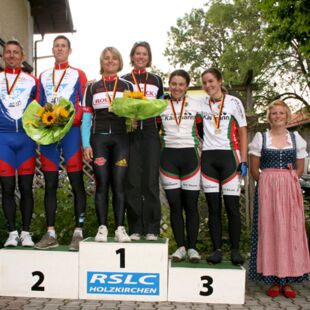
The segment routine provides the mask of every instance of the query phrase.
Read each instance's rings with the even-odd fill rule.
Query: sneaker
[[[214,251],[211,255],[206,258],[207,262],[213,264],[217,264],[221,262],[222,260],[222,251],[219,249],[218,249]]]
[[[158,240],[158,236],[154,234],[150,233],[148,233],[145,238],[147,241],[154,241]]]
[[[188,249],[187,254],[190,262],[194,263],[198,263],[200,261],[201,257],[198,252],[194,249]]]
[[[119,242],[131,242],[131,239],[127,234],[124,226],[118,226],[117,230],[115,232],[115,240]]]
[[[231,252],[231,260],[234,265],[242,265],[244,263],[244,259],[241,255],[238,249],[232,249]]]
[[[141,239],[141,235],[138,233],[134,233],[130,235],[131,240],[136,241],[142,240]]]
[[[25,231],[22,231],[20,237],[21,245],[27,247],[33,247],[34,245],[34,241],[33,243],[32,238],[29,232]]]
[[[106,226],[104,225],[100,225],[98,229],[98,231],[95,237],[95,241],[98,242],[107,242],[108,235],[108,231]]]
[[[79,251],[79,245],[80,241],[84,240],[83,239],[83,238],[82,234],[78,233],[74,233],[70,244],[69,247],[69,251]]]
[[[18,246],[19,241],[19,239],[20,241],[19,236],[17,231],[11,231],[13,232],[9,232],[9,236],[4,245],[4,247],[14,247]]]
[[[35,244],[34,248],[37,249],[43,250],[45,249],[54,248],[59,246],[59,244],[56,238],[53,237],[47,232],[41,239],[39,242]]]
[[[186,259],[186,250],[184,246],[180,247],[172,254],[172,261],[175,262],[179,262]]]

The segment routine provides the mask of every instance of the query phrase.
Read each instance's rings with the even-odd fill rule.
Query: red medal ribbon
[[[53,88],[54,93],[57,93],[63,79],[66,73],[66,71],[69,66],[67,66],[64,71],[61,77],[56,86],[55,85],[55,69],[53,69],[52,80],[52,84],[53,82],[54,90]]]
[[[110,96],[107,88],[105,79],[104,77],[102,78],[106,94],[107,97],[109,101],[110,104],[110,106],[115,97],[118,83],[119,79],[116,75],[115,83],[114,81],[113,93],[112,98]]]
[[[223,108],[224,104],[225,95],[223,95],[221,99],[219,111],[217,120],[213,111],[211,99],[209,100],[209,104],[212,115],[213,120],[215,128],[218,129],[220,125],[220,122]]]
[[[10,95],[11,95],[12,92],[15,87],[19,77],[22,71],[19,71],[12,84],[10,88],[9,83],[9,82],[7,78],[6,71],[5,74],[6,86],[7,90],[7,94]]]
[[[177,125],[178,126],[179,126],[182,120],[183,115],[186,101],[186,96],[184,96],[182,103],[181,111],[178,119],[177,116],[173,103],[173,101],[171,99],[169,100],[170,104],[173,114],[175,121]]]
[[[136,78],[134,71],[133,70],[131,74],[136,86],[137,86],[137,87],[140,93],[141,92],[142,92],[139,84]],[[145,96],[146,92],[146,84],[148,77],[148,72],[146,72],[146,76],[145,78],[143,92],[143,96]]]

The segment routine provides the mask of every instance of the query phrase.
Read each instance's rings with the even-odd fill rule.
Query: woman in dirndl
[[[249,146],[250,160],[250,170],[253,177],[257,182],[253,220],[251,257],[249,268],[249,277],[253,280],[263,281],[271,285],[266,294],[271,297],[276,297],[281,293],[288,298],[296,298],[296,292],[290,284],[295,283],[300,283],[307,279],[310,268],[310,262],[308,245],[305,226],[304,207],[302,193],[298,178],[302,175],[304,167],[304,160],[307,155],[305,140],[296,132],[289,132],[286,127],[291,114],[289,107],[282,100],[276,100],[270,104],[267,110],[267,118],[272,128],[266,132],[256,134]]]

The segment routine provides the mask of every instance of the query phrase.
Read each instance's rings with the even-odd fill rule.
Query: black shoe
[[[222,252],[219,248],[218,250],[215,250],[211,255],[206,258],[207,262],[213,264],[217,264],[221,262],[222,260]]]
[[[231,252],[231,260],[234,265],[242,265],[244,263],[244,259],[241,255],[238,249],[232,249]]]

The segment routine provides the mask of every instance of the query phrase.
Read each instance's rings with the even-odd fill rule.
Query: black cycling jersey
[[[93,122],[91,130],[91,133],[126,133],[125,117],[120,117],[109,111],[110,102],[107,97],[107,92],[112,92],[117,80],[117,87],[115,97],[123,97],[123,92],[127,90],[129,91],[133,91],[133,85],[129,82],[121,78],[110,80],[106,80],[104,84],[102,79],[89,86],[86,93],[86,106],[92,108],[93,112]]]
[[[134,71],[123,76],[122,78],[134,84],[138,83],[140,85],[144,85],[145,89],[142,87],[144,94],[144,96],[150,99],[162,98],[164,92],[163,89],[163,85],[162,81],[160,77],[152,73],[143,70],[141,73]],[[156,123],[155,118],[151,118],[140,122],[139,120],[137,130],[152,128],[156,127]],[[139,90],[136,85],[135,89],[135,90]],[[136,81],[134,80],[133,74],[134,74]]]

